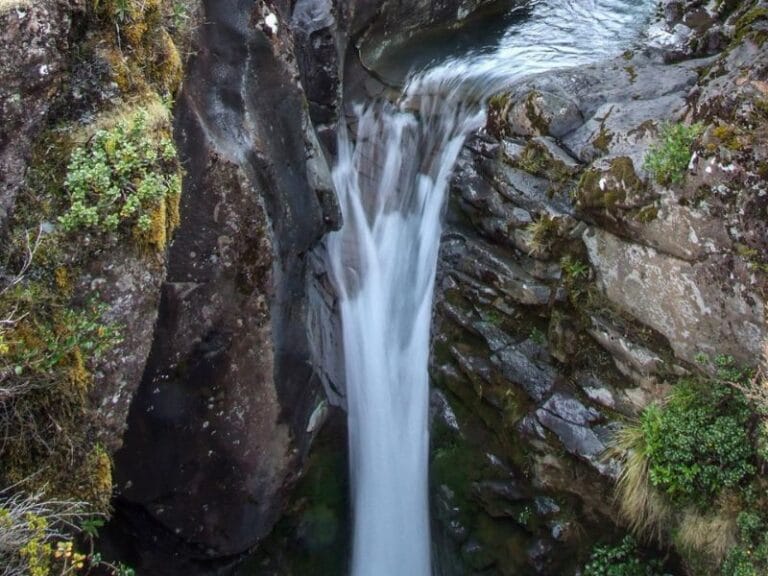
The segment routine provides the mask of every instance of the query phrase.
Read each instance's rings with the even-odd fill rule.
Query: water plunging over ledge
[[[357,124],[354,142],[340,130],[338,161],[333,175],[344,218],[344,227],[327,238],[327,261],[339,298],[344,346],[354,529],[352,563],[352,576],[424,576],[431,575],[428,491],[428,361],[433,292],[441,230],[441,218],[453,166],[467,136],[485,123],[484,100],[521,76],[563,67],[576,66],[613,56],[631,44],[652,10],[652,1],[620,0],[543,0],[530,3],[526,19],[515,22],[495,47],[484,47],[459,58],[452,58],[410,78],[398,102],[377,101],[356,108]]]

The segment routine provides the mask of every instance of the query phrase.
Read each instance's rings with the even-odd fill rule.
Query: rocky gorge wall
[[[0,99],[0,225],[11,256],[1,263],[4,282],[23,265],[23,229],[56,231],[68,157],[108,118],[175,95],[173,130],[184,180],[180,202],[163,204],[162,242],[140,246],[129,223],[117,234],[92,231],[56,239],[66,256],[44,259],[33,277],[53,287],[55,303],[78,310],[95,295],[105,306],[97,321],[122,332],[100,355],[85,355],[87,394],[77,398],[76,426],[85,461],[49,466],[53,473],[85,470],[88,482],[60,488],[65,495],[104,501],[116,486],[114,549],[145,573],[217,572],[260,545],[280,567],[259,563],[242,574],[285,573],[294,553],[315,558],[345,554],[344,416],[326,403],[343,404],[343,373],[320,361],[336,343],[321,341],[318,326],[333,319],[334,300],[312,251],[324,234],[340,225],[329,173],[338,122],[354,95],[387,90],[359,62],[360,43],[397,43],[398,32],[460,20],[492,5],[482,2],[204,2],[187,13],[188,33],[153,1],[116,27],[87,2],[1,2]],[[467,144],[456,171],[440,262],[432,363],[434,426],[432,458],[436,554],[446,574],[562,573],[581,561],[598,535],[621,522],[610,496],[618,464],[601,458],[617,422],[662,396],[676,377],[703,369],[700,360],[724,353],[755,364],[765,332],[763,289],[765,277],[765,27],[760,1],[705,7],[699,2],[669,1],[643,47],[609,63],[525,80],[492,100],[487,129]],[[700,121],[705,128],[684,184],[659,185],[644,168],[645,152],[657,141],[663,121]],[[81,353],[69,349],[56,374],[72,375]],[[34,167],[55,167],[42,193]],[[54,145],[60,133],[79,135],[61,151]],[[170,133],[170,119],[163,112],[157,132]]]
[[[710,371],[714,358],[725,354],[748,366],[759,362],[766,333],[764,294],[765,204],[764,78],[766,62],[760,35],[747,41],[737,25],[750,7],[743,5],[732,15],[693,3],[669,2],[641,46],[610,62],[531,78],[492,98],[487,129],[467,144],[457,167],[440,260],[431,370],[434,383],[433,491],[439,550],[446,574],[565,574],[586,560],[591,541],[626,525],[612,490],[621,462],[605,457],[620,423],[634,418],[651,402],[661,400],[680,377]],[[645,163],[650,149],[658,142],[664,123],[700,122],[704,134],[682,182],[659,184]]]

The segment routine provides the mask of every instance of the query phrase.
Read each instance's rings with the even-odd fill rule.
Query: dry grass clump
[[[737,519],[739,510],[731,505],[726,501],[721,501],[714,512],[705,514],[691,508],[685,510],[680,518],[674,541],[678,547],[689,554],[704,553],[709,557],[714,565],[719,565],[725,558],[728,553],[737,543]]]
[[[653,486],[650,480],[650,462],[646,453],[645,435],[640,423],[636,422],[625,426],[618,431],[614,440],[614,444],[609,450],[608,457],[614,458],[621,462],[622,470],[616,486],[616,497],[622,516],[632,531],[636,535],[662,542],[673,515],[673,509]]]
[[[86,515],[84,502],[47,499],[42,492],[27,494],[9,489],[0,492],[0,576],[22,576],[48,573],[49,563],[56,553],[54,545],[61,543],[66,547],[71,537],[69,533],[76,530],[76,526]]]

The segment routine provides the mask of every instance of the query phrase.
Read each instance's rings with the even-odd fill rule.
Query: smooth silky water
[[[467,136],[484,125],[486,98],[521,77],[561,67],[573,67],[615,56],[635,42],[652,10],[652,0],[543,0],[528,3],[523,17],[514,20],[495,47],[483,46],[461,57],[454,56],[410,76],[398,102],[377,101],[358,106],[355,138],[340,130],[337,164],[333,176],[344,219],[343,229],[327,237],[327,263],[338,295],[344,345],[353,515],[353,546],[351,568],[352,576],[428,576],[432,573],[428,489],[428,361],[434,284],[446,193],[455,161]]]

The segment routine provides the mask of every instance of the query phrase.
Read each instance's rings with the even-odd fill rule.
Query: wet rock
[[[546,432],[534,415],[527,415],[521,419],[516,428],[521,435],[529,439],[542,440],[546,439]]]
[[[538,496],[534,498],[534,505],[537,514],[542,517],[549,517],[560,512],[560,506],[552,498],[545,496]]]
[[[287,492],[297,477],[314,433],[308,425],[322,395],[321,382],[312,367],[312,348],[308,340],[308,282],[307,253],[335,221],[329,172],[306,112],[286,26],[280,26],[276,35],[251,24],[251,5],[213,0],[204,2],[204,21],[177,108],[177,133],[182,160],[186,167],[180,225],[172,245],[152,350],[131,412],[124,447],[116,456],[116,477],[123,513],[140,515],[146,533],[175,534],[174,555],[199,559],[234,555],[249,549],[270,532],[281,513]],[[148,545],[142,548],[147,572],[170,574],[185,572],[184,562]]]
[[[559,417],[545,409],[536,410],[536,416],[540,423],[555,434],[568,452],[584,459],[601,471],[605,468],[600,462],[599,458],[606,446],[592,430],[587,426],[570,422]]]
[[[553,290],[550,286],[535,279],[526,272],[514,261],[502,255],[489,246],[473,241],[467,241],[462,252],[454,261],[453,265],[456,272],[452,275],[460,284],[467,276],[484,285],[492,288],[497,292],[505,295],[513,300],[522,304],[539,306],[548,304],[553,296]],[[564,296],[557,293],[558,298]]]
[[[613,389],[608,386],[592,373],[584,373],[576,377],[576,380],[583,391],[589,399],[607,408],[613,409],[616,405],[615,393]]]
[[[515,518],[518,508],[513,505],[526,498],[526,493],[514,480],[506,481],[487,481],[474,483],[472,487],[474,495],[482,505],[484,509],[491,517],[498,518]]]
[[[335,130],[341,107],[341,88],[339,74],[341,66],[337,41],[340,32],[332,0],[299,0],[293,8],[292,20],[297,56],[297,63],[309,105],[309,114],[327,149],[335,150]]]
[[[648,32],[648,46],[649,50],[661,57],[666,63],[680,61],[693,55],[694,52],[690,44],[694,36],[693,30],[681,21],[671,27],[665,23],[659,22],[651,26]]]
[[[525,95],[515,95],[508,98],[515,103],[510,106],[506,116],[506,122],[509,133],[513,135],[530,136],[551,136],[555,138],[560,138],[572,131],[583,122],[582,114],[576,101],[561,94],[537,90],[534,90]]]
[[[733,244],[728,234],[727,223],[724,219],[713,216],[709,211],[691,206],[680,206],[680,199],[670,194],[657,202],[655,210],[656,217],[648,223],[629,219],[624,224],[625,234],[641,243],[655,248],[662,252],[681,259],[692,261],[701,259],[709,255],[728,252]]]
[[[501,194],[515,205],[532,213],[559,216],[572,213],[573,209],[567,198],[559,196],[551,197],[549,193],[550,183],[547,179],[535,176],[523,170],[512,167],[504,163],[494,163],[485,165],[496,177],[493,184]]]
[[[432,422],[434,427],[434,421],[438,420],[453,432],[460,433],[460,427],[457,418],[446,397],[440,390],[434,389],[430,391],[430,411]]]
[[[538,539],[532,543],[527,550],[527,556],[529,564],[535,569],[537,573],[545,573],[549,564],[552,562],[552,556],[553,546],[550,541],[542,539]]]
[[[548,332],[548,340],[550,344],[552,356],[562,363],[567,363],[578,351],[578,330],[572,319],[562,315],[553,315],[550,321]]]
[[[511,382],[521,386],[530,397],[537,401],[542,401],[554,386],[558,374],[552,366],[534,361],[516,346],[509,346],[493,355],[491,359],[493,363],[500,367],[504,377]]]
[[[454,493],[446,485],[441,485],[436,492],[435,497],[435,502],[436,518],[453,541],[460,544],[466,542],[469,533],[468,529],[460,519],[461,509],[456,503],[456,498]]]
[[[475,570],[483,570],[489,568],[494,565],[495,560],[492,554],[476,540],[470,540],[462,547],[461,554],[462,558],[466,565]]]
[[[550,534],[553,540],[560,542],[564,542],[568,540],[571,536],[572,527],[571,523],[567,522],[554,522],[550,524]]]

